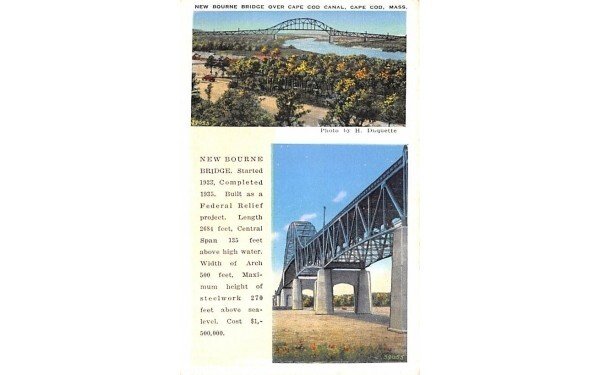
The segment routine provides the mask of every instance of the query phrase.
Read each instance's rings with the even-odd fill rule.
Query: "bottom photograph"
[[[272,264],[273,282],[273,362],[288,363],[335,362],[407,362],[407,228],[408,147],[404,145],[295,145],[279,144],[273,146]]]

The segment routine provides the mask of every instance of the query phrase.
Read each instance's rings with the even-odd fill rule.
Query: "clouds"
[[[342,190],[334,197],[332,201],[336,203],[338,203],[342,201],[347,195],[347,192],[344,190]]]
[[[315,213],[305,213],[307,214],[303,214],[299,219],[299,221],[309,221],[317,217],[317,214]]]
[[[278,232],[273,232],[272,235],[272,241],[277,241],[280,237],[280,233]]]

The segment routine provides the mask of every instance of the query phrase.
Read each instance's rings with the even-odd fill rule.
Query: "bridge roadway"
[[[403,155],[374,181],[349,204],[318,232],[309,221],[295,221],[290,224],[287,234],[282,278],[273,298],[274,306],[302,309],[302,290],[307,289],[313,290],[315,314],[333,314],[333,287],[341,282],[354,286],[355,314],[371,313],[372,306],[370,272],[366,270],[371,264],[392,256],[391,289],[390,331],[407,332],[407,214],[408,148],[404,146]]]
[[[249,30],[231,30],[215,31],[195,30],[201,35],[272,35],[275,40],[278,32],[287,30],[296,31],[304,31],[308,30],[315,31],[325,31],[329,36],[329,43],[334,36],[354,37],[361,38],[365,41],[370,40],[395,40],[405,38],[405,35],[398,35],[382,34],[363,32],[337,30],[318,20],[310,18],[294,18],[282,22],[269,28]]]

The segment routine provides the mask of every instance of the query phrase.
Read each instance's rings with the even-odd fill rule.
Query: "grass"
[[[301,342],[293,346],[283,342],[273,342],[273,362],[279,363],[326,362],[362,363],[383,362],[406,362],[406,354],[402,354],[394,353],[390,348],[383,345],[373,346],[357,346],[328,344],[324,342],[319,344],[313,343],[306,345]]]
[[[273,310],[273,362],[279,363],[304,362],[337,362],[360,363],[385,362],[406,362],[406,334],[401,334],[387,330],[389,323],[389,307],[373,307],[373,314],[354,314],[353,309],[345,310],[336,307],[334,315],[315,315],[313,310]]]

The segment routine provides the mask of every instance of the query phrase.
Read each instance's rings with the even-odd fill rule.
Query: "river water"
[[[343,56],[358,55],[366,55],[367,57],[371,57],[384,59],[405,60],[406,58],[406,53],[402,52],[385,52],[378,48],[356,47],[347,47],[334,44],[325,41],[317,40],[314,38],[304,38],[300,39],[287,40],[283,45],[285,47],[292,45],[296,48],[305,51],[323,54],[331,53]]]

